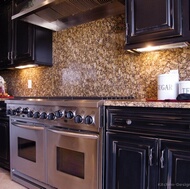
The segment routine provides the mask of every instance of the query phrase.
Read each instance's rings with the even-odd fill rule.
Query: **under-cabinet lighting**
[[[28,68],[37,67],[39,65],[33,64],[32,65],[30,64],[28,65],[23,65],[15,67],[15,68],[20,69]]]
[[[181,48],[186,47],[190,44],[186,42],[181,42],[179,43],[175,43],[166,45],[154,46],[148,46],[144,48],[133,49],[136,51],[139,52],[148,52],[158,50],[162,50],[176,48]]]

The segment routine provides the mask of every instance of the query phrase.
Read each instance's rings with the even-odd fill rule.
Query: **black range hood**
[[[20,0],[14,2],[14,13],[12,17],[12,20],[16,19],[20,19],[29,23],[50,29],[54,31],[59,31],[67,28],[85,23],[110,16],[121,14],[125,12],[125,0],[31,0],[19,1]]]

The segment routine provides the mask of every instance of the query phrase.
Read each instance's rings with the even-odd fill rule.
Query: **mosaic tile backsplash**
[[[65,30],[53,33],[53,67],[42,67],[19,70],[0,71],[0,74],[5,80],[7,84],[7,91],[10,95],[27,97],[30,96],[125,96],[132,95],[136,98],[157,98],[157,76],[160,74],[166,73],[173,69],[179,69],[180,80],[190,80],[190,48],[176,49],[153,52],[145,53],[138,55],[130,54],[124,49],[125,39],[125,27],[124,15],[120,15],[113,17],[107,18],[95,21]],[[28,89],[28,80],[32,80],[32,89]]]

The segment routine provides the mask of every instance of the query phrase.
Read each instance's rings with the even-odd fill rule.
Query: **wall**
[[[166,73],[171,69],[179,69],[181,81],[182,80],[190,78],[190,65],[189,67],[190,52],[190,48],[176,49],[146,53],[138,55],[129,54],[124,48],[125,38],[125,27],[124,15],[119,15],[119,16],[103,19],[61,31],[53,33],[53,67],[49,68],[40,67],[21,70],[1,71],[0,75],[3,76],[7,83],[8,93],[15,96],[125,96],[132,95],[137,98],[154,98],[157,94],[157,78],[158,74]],[[28,79],[32,79],[32,89],[27,89],[27,83]]]

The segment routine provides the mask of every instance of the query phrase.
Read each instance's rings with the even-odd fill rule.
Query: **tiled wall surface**
[[[137,98],[153,98],[157,96],[157,76],[160,74],[165,73],[172,69],[179,69],[180,76],[180,80],[190,79],[190,68],[189,64],[190,60],[190,48],[176,49],[146,53],[138,55],[129,54],[124,48],[125,38],[125,27],[124,15],[103,19],[61,31],[53,33],[53,67],[43,67],[20,70],[2,71],[0,74],[6,80],[7,84],[8,93],[15,96],[125,96],[132,95]],[[32,80],[32,89],[28,89],[27,83],[28,79]]]

